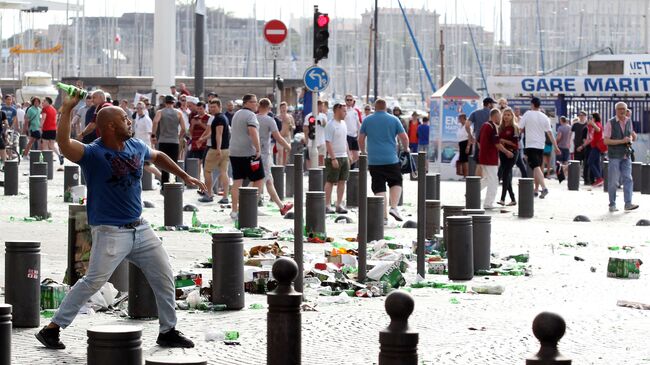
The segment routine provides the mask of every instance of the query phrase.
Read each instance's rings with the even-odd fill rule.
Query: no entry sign
[[[264,36],[267,41],[272,44],[275,45],[282,43],[286,39],[287,35],[287,27],[282,21],[278,20],[271,20],[265,24],[264,29]]]

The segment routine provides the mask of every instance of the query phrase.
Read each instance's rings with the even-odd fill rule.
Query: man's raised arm
[[[69,160],[73,162],[78,162],[83,157],[84,151],[84,146],[80,141],[70,139],[72,109],[76,106],[79,100],[76,96],[71,98],[66,96],[63,104],[61,108],[61,113],[59,122],[57,128],[56,140],[62,154]]]

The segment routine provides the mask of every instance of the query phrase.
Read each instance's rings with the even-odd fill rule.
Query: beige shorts
[[[205,167],[204,165],[205,172],[210,173],[217,169],[220,174],[227,174],[228,170],[229,156],[229,150],[221,150],[221,155],[218,157],[216,149],[209,149],[206,155],[205,160]]]

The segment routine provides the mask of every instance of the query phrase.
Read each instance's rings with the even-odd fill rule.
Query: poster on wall
[[[444,164],[450,163],[458,151],[458,144],[457,133],[461,126],[458,120],[458,116],[463,112],[468,116],[479,107],[476,99],[465,100],[457,99],[438,99],[431,102],[431,119],[434,123],[431,129],[430,136],[430,140],[434,142],[430,144],[432,160],[434,162],[439,161]]]

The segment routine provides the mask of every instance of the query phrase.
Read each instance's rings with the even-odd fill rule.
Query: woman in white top
[[[135,117],[133,122],[134,138],[138,139],[145,143],[148,147],[152,148],[151,143],[152,127],[153,123],[149,116],[144,103],[140,101],[136,106],[136,110]],[[161,173],[152,163],[145,162],[144,169],[154,175],[157,179],[161,179]]]
[[[469,140],[469,137],[466,130],[464,126],[467,119],[466,114],[462,113],[458,115],[458,121],[460,125],[457,131],[457,135],[456,135],[459,146],[459,158],[456,165],[457,175],[465,177],[469,175],[469,155],[471,155],[472,149],[472,144]]]

